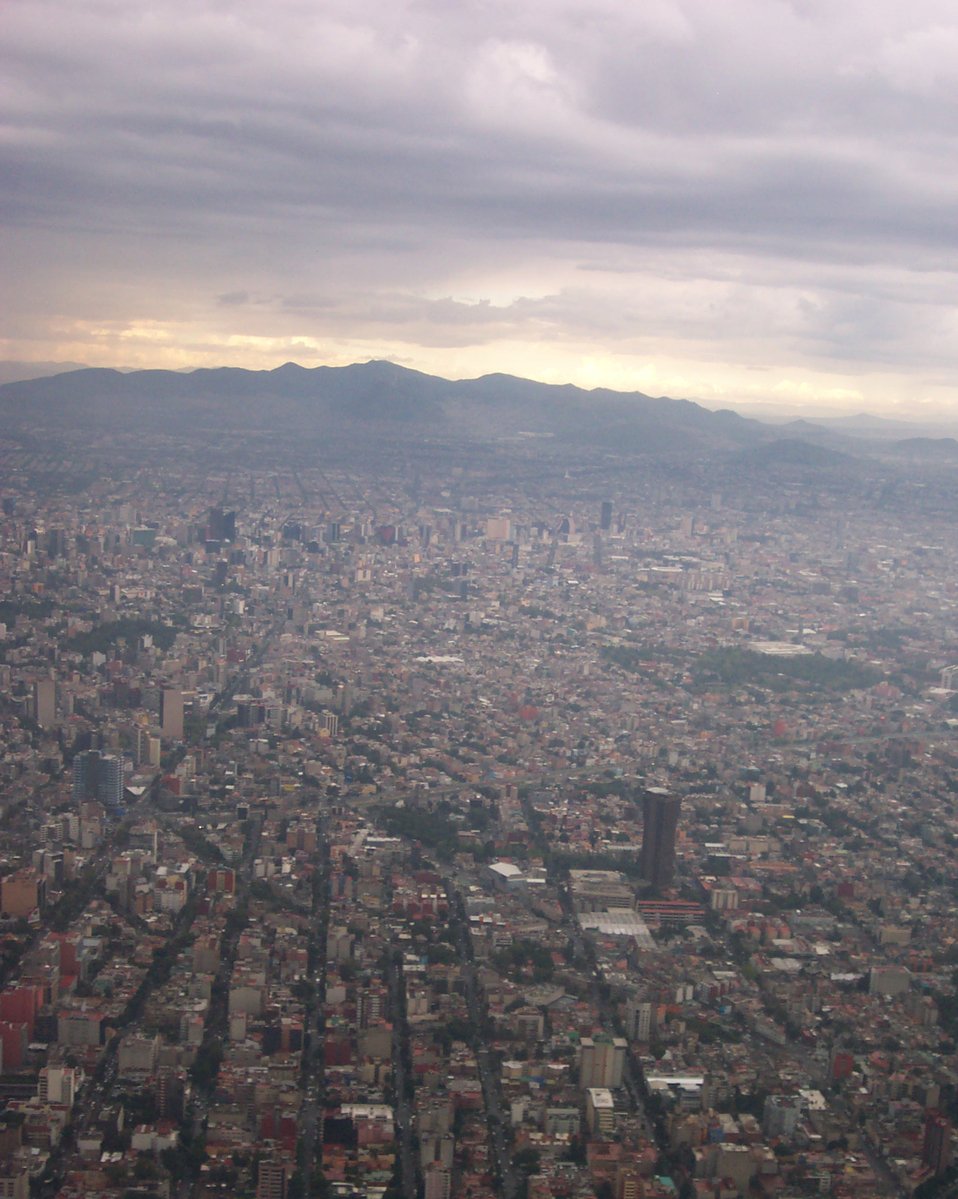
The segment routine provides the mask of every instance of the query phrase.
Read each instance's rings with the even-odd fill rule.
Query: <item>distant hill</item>
[[[913,459],[920,459],[930,461],[941,461],[958,460],[958,440],[951,437],[934,438],[926,437],[914,437],[895,441],[884,447],[887,452]]]
[[[499,374],[453,382],[380,360],[338,368],[306,368],[290,363],[268,372],[230,368],[206,369],[185,373],[155,370],[126,373],[102,369],[85,369],[0,386],[0,413],[8,427],[164,431],[191,435],[260,429],[285,431],[300,437],[342,435],[405,437],[456,436],[490,442],[534,436],[630,453],[709,453],[760,444],[773,434],[763,424],[728,411],[713,412],[691,401],[548,384]]]
[[[852,455],[814,443],[791,438],[774,440],[770,442],[741,450],[734,456],[734,460],[753,469],[788,466],[818,469],[846,469],[857,461]]]

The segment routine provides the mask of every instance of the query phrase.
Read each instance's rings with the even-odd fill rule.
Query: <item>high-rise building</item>
[[[939,1110],[931,1110],[926,1114],[923,1140],[922,1159],[924,1163],[936,1177],[948,1169],[952,1162],[951,1125]]]
[[[626,1029],[630,1040],[641,1042],[648,1042],[651,1038],[651,1034],[653,1026],[653,1004],[649,1001],[636,997],[628,1001],[626,1011]]]
[[[793,1095],[768,1095],[765,1101],[763,1111],[763,1130],[766,1136],[772,1138],[781,1137],[789,1140],[794,1134],[797,1128],[801,1109],[798,1097]]]
[[[137,732],[137,764],[141,766],[146,765],[159,767],[161,759],[161,741],[159,737],[152,734],[149,729],[139,728]]]
[[[34,686],[34,719],[41,728],[50,728],[55,724],[56,716],[56,685],[53,678],[43,678],[35,681]]]
[[[75,1099],[77,1088],[77,1073],[74,1067],[57,1067],[49,1066],[41,1068],[38,1079],[38,1096],[41,1102],[60,1103],[72,1107]]]
[[[26,867],[5,877],[0,885],[0,911],[4,915],[16,918],[27,918],[35,909],[44,907],[46,889],[46,879],[31,868]]]
[[[587,1037],[582,1038],[580,1044],[579,1069],[579,1085],[583,1088],[615,1088],[621,1086],[627,1049],[626,1039],[605,1034],[598,1034],[595,1038]]]
[[[76,756],[73,763],[72,795],[75,802],[79,803],[93,798],[112,810],[122,806],[124,784],[122,762],[118,757],[95,750],[90,750]]]
[[[63,530],[57,529],[51,529],[47,531],[44,544],[46,552],[50,558],[56,558],[65,556],[67,551],[67,539],[66,534]]]
[[[362,990],[358,997],[358,1016],[360,1028],[366,1029],[384,1019],[387,999],[387,994],[384,988],[380,986],[374,986]]]
[[[646,1192],[643,1184],[644,1177],[638,1166],[620,1164],[617,1168],[615,1189],[614,1194],[616,1199],[641,1199]]]
[[[101,754],[98,770],[97,789],[97,799],[108,808],[116,808],[122,806],[124,788],[123,765],[121,759],[114,755]]]
[[[664,888],[670,885],[674,876],[675,862],[675,845],[681,801],[678,797],[671,796],[663,788],[649,788],[645,793],[643,801],[644,825],[640,864],[642,877],[656,889]]]
[[[611,1090],[607,1088],[588,1088],[586,1092],[586,1122],[591,1133],[600,1139],[609,1138],[613,1135],[615,1126],[615,1117],[614,1100]]]
[[[177,1120],[182,1119],[187,1081],[187,1074],[182,1068],[166,1066],[161,1068],[158,1073],[156,1088],[158,1114],[163,1118]]]
[[[440,1162],[429,1162],[423,1171],[425,1183],[424,1199],[450,1199],[452,1171]]]
[[[607,500],[602,502],[600,512],[600,528],[603,532],[611,530],[613,510],[612,502]]]
[[[287,1178],[285,1162],[278,1156],[269,1156],[261,1159],[258,1166],[257,1179],[256,1199],[285,1199]]]
[[[226,541],[233,542],[236,538],[236,511],[224,511],[222,507],[212,507],[209,512],[206,530],[206,540],[220,542]]]
[[[170,741],[182,741],[184,731],[184,707],[183,694],[180,690],[170,689],[165,689],[161,692],[160,703],[160,714],[162,733],[163,737]]]

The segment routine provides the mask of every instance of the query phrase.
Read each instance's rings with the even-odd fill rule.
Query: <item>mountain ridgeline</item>
[[[566,453],[580,447],[625,456],[718,457],[741,469],[841,472],[859,454],[907,462],[948,462],[958,457],[958,445],[950,438],[873,439],[867,430],[838,429],[800,420],[778,427],[725,410],[714,412],[693,401],[545,383],[494,373],[470,380],[450,381],[380,360],[342,367],[304,368],[291,362],[268,372],[225,367],[182,372],[151,370],[126,373],[108,369],[80,369],[0,385],[0,418],[9,436],[112,435],[160,434],[202,441],[247,434],[271,434],[309,444],[332,440],[389,444],[454,440],[478,445],[527,444]]]
[[[540,438],[636,453],[681,453],[739,449],[768,441],[771,429],[729,411],[713,412],[693,402],[541,383],[496,373],[467,381],[451,381],[380,361],[341,367],[304,368],[290,363],[268,372],[233,368],[201,369],[189,373],[155,370],[126,373],[104,369],[84,369],[0,386],[0,410],[6,427],[158,431],[189,436],[208,429],[237,434],[245,430],[277,430],[305,437],[329,434],[404,438],[455,437],[486,442]]]

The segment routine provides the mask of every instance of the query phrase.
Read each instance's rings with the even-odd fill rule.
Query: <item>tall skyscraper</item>
[[[118,757],[93,750],[76,755],[73,762],[72,796],[76,803],[93,798],[112,810],[122,806],[124,784],[122,762]]]
[[[641,876],[657,890],[670,885],[674,876],[675,862],[675,843],[681,802],[680,798],[669,795],[663,788],[649,788],[645,793],[643,801],[644,827],[640,862]]]
[[[951,1124],[936,1108],[927,1112],[925,1119],[922,1159],[936,1177],[945,1172],[952,1163],[951,1136]]]
[[[171,741],[179,741],[183,739],[184,729],[184,711],[183,692],[173,689],[165,689],[161,692],[160,715],[162,734],[165,739]]]
[[[613,506],[612,502],[607,500],[601,503],[600,514],[600,530],[607,531],[611,530],[613,510]]]
[[[236,540],[236,511],[224,511],[222,507],[212,507],[209,512],[206,530],[206,540],[221,542],[225,541],[232,542]]]
[[[43,678],[35,681],[34,686],[34,719],[41,728],[50,728],[56,723],[56,684],[53,678]]]

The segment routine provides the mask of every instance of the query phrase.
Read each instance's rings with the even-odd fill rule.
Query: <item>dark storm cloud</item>
[[[933,206],[907,201],[884,114],[893,97],[900,122],[923,96],[898,89],[860,49],[824,44],[835,27],[773,4],[655,6],[638,19],[626,4],[591,6],[533,5],[524,16],[486,6],[448,16],[424,6],[337,6],[159,4],[149,17],[137,6],[41,4],[11,6],[7,114],[13,133],[5,148],[4,215],[22,216],[25,197],[41,200],[43,213],[107,227],[116,212],[205,232],[223,216],[262,220],[264,236],[283,217],[335,222],[337,235],[350,239],[349,218],[396,221],[420,231],[502,223],[504,235],[546,234],[588,240],[634,239],[685,226],[707,238],[756,240],[756,221],[773,236],[810,235],[818,224],[857,224],[862,236],[886,236],[897,215],[913,237],[941,238]],[[910,153],[933,136],[915,120],[900,131]]]

